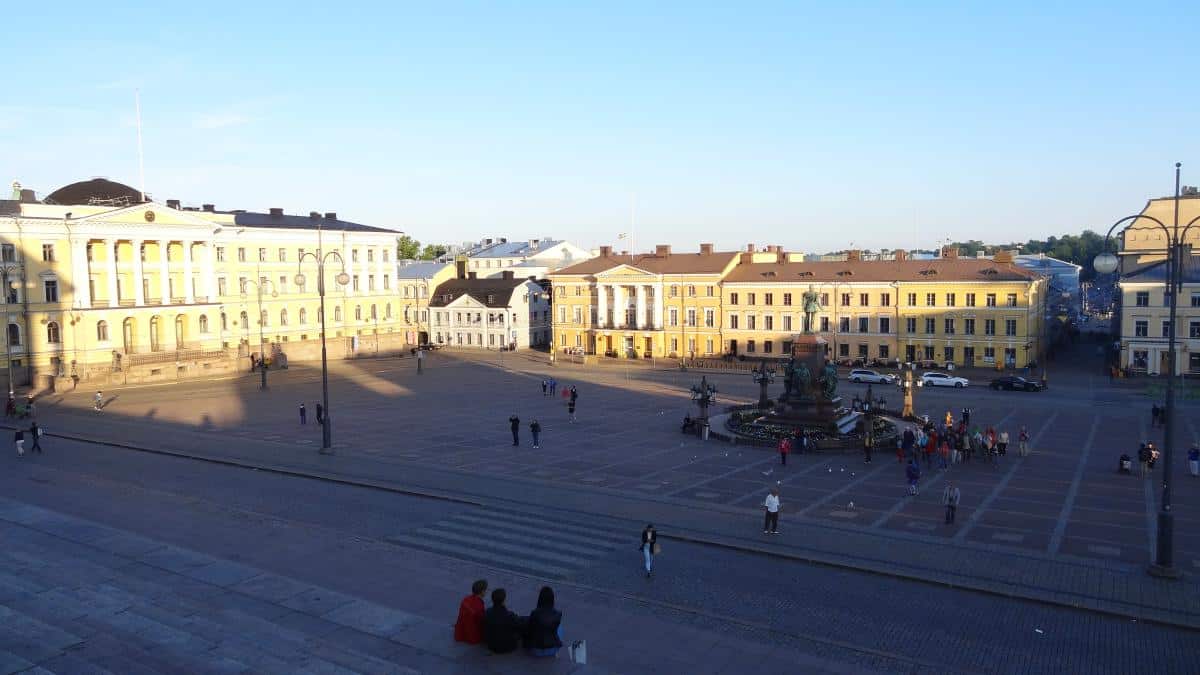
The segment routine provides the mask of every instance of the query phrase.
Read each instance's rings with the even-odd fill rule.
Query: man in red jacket
[[[461,602],[458,616],[454,630],[454,636],[456,641],[472,644],[480,644],[483,639],[483,623],[485,611],[485,607],[483,598],[488,585],[486,580],[477,580],[472,585],[472,594],[464,598]]]

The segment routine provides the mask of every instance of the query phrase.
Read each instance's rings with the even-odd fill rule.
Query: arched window
[[[288,313],[286,308],[281,310],[280,315],[280,326],[288,326]]]
[[[390,303],[385,304],[385,318],[391,319],[392,315],[392,309]]]
[[[106,342],[109,340],[108,325],[106,321],[101,320],[97,322],[96,332],[97,330],[97,340],[101,342]]]
[[[8,346],[21,346],[20,330],[19,325],[11,323],[8,326]]]
[[[61,336],[59,324],[56,322],[52,321],[47,324],[46,332],[47,330],[47,342],[53,344],[61,343]]]
[[[161,351],[161,318],[157,316],[151,318],[150,325],[150,333],[151,351]]]
[[[362,321],[362,309],[361,305],[356,305],[355,310],[355,320]]]
[[[377,305],[373,304],[370,307],[370,315],[371,319],[377,319],[377,313],[376,306]]]
[[[209,333],[209,323],[208,319],[206,315],[200,315],[198,321],[199,329],[200,333],[205,334]]]
[[[269,318],[268,311],[264,309],[261,312],[260,317],[260,321],[262,326],[269,326]]]
[[[299,320],[301,325],[306,325],[308,320],[307,317],[307,311],[304,307],[299,310]]]
[[[249,332],[249,326],[248,313],[245,311],[240,311],[240,322],[244,332]]]
[[[334,322],[342,322],[342,312],[340,306],[336,306],[334,309]]]
[[[228,321],[226,313],[222,312],[220,316],[221,326],[221,330],[224,331],[228,330]]]

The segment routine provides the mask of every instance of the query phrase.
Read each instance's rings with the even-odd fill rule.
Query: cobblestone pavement
[[[150,672],[518,672],[577,673],[1012,672],[1194,672],[1197,661],[1190,631],[716,547],[668,540],[650,581],[642,575],[635,545],[639,522],[569,513],[531,517],[527,511],[450,502],[58,439],[45,455],[0,458],[0,534],[5,542],[0,570],[0,611],[9,630],[0,634],[1,672]],[[587,638],[592,663],[581,669],[564,661],[535,662],[523,656],[495,657],[451,643],[449,624],[464,587],[480,576],[509,589],[515,609],[527,609],[543,582],[555,586],[568,639]]]

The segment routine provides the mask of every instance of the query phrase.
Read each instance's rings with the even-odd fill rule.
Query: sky
[[[387,3],[126,3],[30,2],[7,12],[0,50],[7,83],[0,91],[0,176],[45,194],[67,183],[100,175],[138,186],[135,91],[140,92],[146,190],[155,198],[234,209],[337,212],[344,219],[401,230],[425,243],[552,237],[645,251],[662,242],[687,251],[709,241],[722,250],[775,243],[799,251],[935,246],[946,240],[1011,241],[1106,227],[1173,189],[1173,163],[1184,161],[1184,184],[1200,185],[1200,42],[1200,3],[922,3],[487,2]]]

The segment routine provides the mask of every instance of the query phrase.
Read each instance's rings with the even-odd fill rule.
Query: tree
[[[407,235],[403,235],[397,239],[397,259],[415,259],[420,256],[421,248],[420,242]]]
[[[424,260],[433,260],[443,255],[447,252],[448,248],[446,245],[438,244],[426,244],[419,254],[419,259]]]

